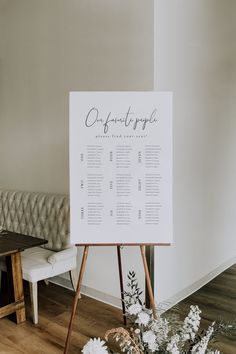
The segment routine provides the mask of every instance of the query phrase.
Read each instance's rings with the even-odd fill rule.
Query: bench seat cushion
[[[43,279],[46,279],[71,270],[72,269],[76,268],[76,248],[72,247],[67,249],[67,257],[57,257],[56,262],[49,263],[48,259],[53,256],[55,252],[44,248],[38,247],[25,250],[21,254],[23,279],[32,282],[36,282]],[[0,270],[6,270],[4,259],[2,256],[0,259]],[[60,251],[55,254],[60,255]]]

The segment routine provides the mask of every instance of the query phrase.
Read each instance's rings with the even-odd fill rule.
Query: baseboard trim
[[[167,301],[159,303],[158,305],[162,310],[162,312],[166,311],[180,302],[198,290],[224,271],[228,268],[232,266],[236,263],[236,256],[232,258],[223,263],[212,271],[194,283],[177,293],[172,297],[167,300]]]
[[[81,293],[89,297],[105,303],[118,308],[121,309],[121,300],[118,298],[95,289],[84,285],[82,285],[81,288]],[[64,287],[68,289],[73,291],[72,285],[70,280],[63,277],[57,276],[56,276],[52,278],[51,277],[49,281],[53,283]]]
[[[194,283],[177,293],[172,297],[163,302],[157,304],[157,308],[161,308],[161,312],[163,312],[174,306],[178,303],[198,290],[221,273],[236,263],[236,256],[235,256],[222,264],[212,271]],[[113,306],[121,309],[121,300],[118,298],[95,289],[84,285],[82,285],[81,289],[81,293],[102,302],[109,304]],[[50,281],[71,290],[73,290],[70,280],[59,276],[57,276],[50,279]]]

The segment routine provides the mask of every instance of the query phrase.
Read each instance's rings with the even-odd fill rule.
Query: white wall
[[[2,170],[0,180],[1,186],[33,190],[68,192],[68,91],[73,90],[135,90],[152,88],[152,68],[153,64],[152,51],[153,14],[151,3],[147,6],[145,0],[114,1],[100,0],[98,5],[97,0],[8,0],[0,3],[1,21],[3,28],[1,35],[5,41],[5,49],[1,59],[1,105],[0,109],[1,125],[1,147],[9,153],[1,155],[1,163],[8,167]],[[11,149],[9,149],[9,140],[11,136]]]
[[[173,187],[174,197],[174,245],[169,248],[161,248],[156,251],[156,291],[159,301],[170,299],[177,301],[197,288],[227,266],[236,261],[236,190],[235,186],[236,176],[236,70],[236,0],[156,0],[156,46],[155,71],[156,89],[173,91],[174,95],[173,128],[174,132],[174,180]]]
[[[0,43],[4,41],[0,51],[0,188],[68,193],[69,187],[68,134],[68,94],[70,90],[150,90],[153,86],[153,1],[138,0],[21,0],[0,0]],[[120,291],[116,266],[116,250],[100,248],[91,251],[84,284],[103,292],[118,296]],[[126,250],[125,274],[128,269],[133,269],[142,274],[137,263],[139,253],[135,250]]]

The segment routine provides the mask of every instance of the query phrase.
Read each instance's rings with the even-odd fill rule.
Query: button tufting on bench
[[[48,244],[45,245],[45,248],[56,251],[64,249],[69,245],[69,200],[68,196],[62,195],[31,192],[11,191],[0,191],[0,224],[4,229],[46,239],[48,240]]]

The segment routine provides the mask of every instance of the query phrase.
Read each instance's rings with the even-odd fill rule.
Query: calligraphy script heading
[[[130,106],[124,116],[120,117],[115,116],[111,111],[104,117],[102,118],[98,108],[94,107],[89,110],[85,119],[85,126],[89,128],[97,124],[102,125],[104,134],[108,133],[110,126],[116,124],[121,124],[125,127],[132,127],[133,130],[136,130],[140,125],[142,130],[145,130],[148,124],[158,123],[157,112],[157,108],[153,109],[150,115],[146,117],[136,117],[134,111],[133,113]]]

